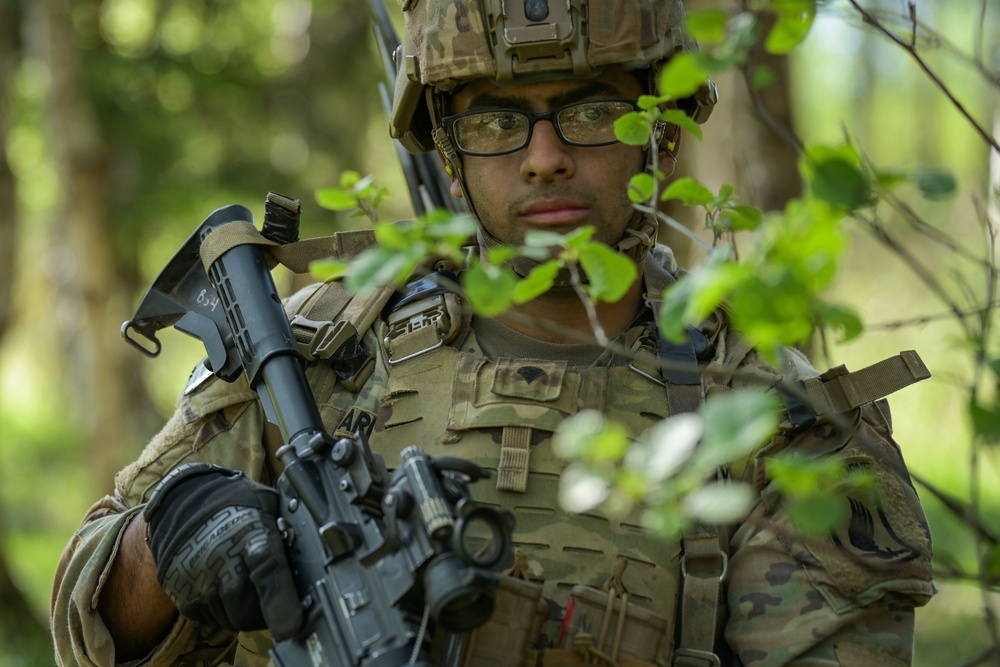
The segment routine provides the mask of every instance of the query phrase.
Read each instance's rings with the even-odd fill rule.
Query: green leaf
[[[386,222],[377,224],[374,229],[375,237],[378,245],[391,250],[404,251],[413,246],[414,236],[411,232],[411,228],[407,225]]]
[[[566,248],[580,251],[591,243],[591,239],[596,231],[594,226],[590,225],[585,225],[569,232],[563,235],[563,243]]]
[[[647,95],[644,94],[639,96],[637,100],[637,106],[641,109],[645,111],[656,109],[662,104],[668,103],[669,98],[661,96]]]
[[[702,87],[708,79],[710,73],[705,70],[697,59],[687,50],[672,57],[668,62],[659,76],[658,89],[660,93],[673,99],[682,99],[690,96]]]
[[[528,275],[518,282],[512,293],[512,301],[516,304],[524,303],[533,299],[548,291],[552,286],[560,268],[560,263],[556,260],[551,260],[533,268]]]
[[[355,209],[358,205],[358,201],[353,192],[344,190],[337,188],[321,188],[316,191],[316,200],[319,205],[329,210],[340,211]]]
[[[841,336],[838,342],[843,343],[856,338],[863,333],[864,326],[859,315],[852,309],[831,303],[817,302],[815,308],[821,326],[827,327],[840,332]]]
[[[585,289],[594,301],[615,302],[622,298],[637,278],[637,267],[631,259],[602,243],[589,243],[580,249],[580,263],[588,278],[588,282]]]
[[[667,201],[671,199],[680,199],[684,204],[689,206],[700,205],[707,208],[714,201],[714,196],[710,190],[693,178],[689,177],[682,177],[672,182],[666,189],[661,196],[661,201]]]
[[[727,25],[729,17],[727,13],[720,9],[709,9],[705,10],[692,11],[688,13],[685,25],[689,35],[702,44],[718,44],[725,41]]]
[[[589,463],[608,462],[616,462],[622,459],[628,451],[631,443],[628,433],[620,423],[606,419],[600,411],[590,409],[583,410],[561,422],[553,436],[552,447],[555,454],[563,459],[584,461]]]
[[[460,244],[477,233],[477,224],[472,216],[465,214],[459,215],[450,215],[442,219],[429,219],[426,229],[429,238],[450,240]]]
[[[720,217],[726,221],[731,229],[735,231],[749,231],[756,230],[763,223],[763,213],[756,207],[743,205],[739,205],[724,209],[721,213]]]
[[[777,79],[775,71],[770,67],[763,65],[758,65],[751,68],[749,79],[749,85],[756,90],[761,90],[774,84]]]
[[[921,169],[911,172],[910,178],[918,187],[924,197],[930,200],[940,200],[949,197],[955,193],[957,186],[954,176],[946,170],[930,169]]]
[[[630,112],[615,121],[614,126],[615,134],[619,141],[625,144],[635,146],[645,146],[649,145],[651,137],[651,121],[649,117],[646,113],[636,112]]]
[[[818,493],[792,502],[788,505],[789,515],[797,529],[806,535],[818,536],[827,534],[843,522],[847,517],[847,511],[843,498],[833,494]]]
[[[778,55],[787,53],[804,40],[815,20],[815,4],[808,2],[797,2],[793,3],[783,3],[786,7],[778,11],[778,17],[765,42],[765,50],[769,53]]]
[[[729,249],[720,247],[703,264],[681,278],[665,292],[658,319],[658,323],[661,333],[669,340],[680,342],[685,339],[684,331],[687,326],[700,324],[702,320],[723,303],[734,289],[746,279],[746,267],[728,261]]]
[[[363,252],[351,261],[346,277],[347,286],[352,292],[359,293],[378,286],[398,282],[410,269],[413,262],[408,255],[388,248],[380,247],[374,247]]]
[[[340,188],[351,189],[360,181],[361,177],[359,172],[352,170],[345,170],[340,174],[339,181]]]
[[[655,194],[656,182],[652,175],[648,173],[637,173],[630,179],[628,189],[628,195],[631,201],[638,203],[645,203],[650,201]]]
[[[697,454],[699,466],[708,471],[747,455],[771,439],[776,432],[780,421],[779,414],[781,403],[775,395],[758,390],[746,388],[719,395],[705,402],[700,410],[705,423],[705,436]]]
[[[996,405],[986,407],[974,401],[970,400],[968,407],[974,430],[977,435],[989,442],[1000,442],[1000,406]]]
[[[518,249],[512,246],[496,246],[490,247],[486,250],[486,262],[490,264],[501,265],[519,255]]]
[[[734,193],[735,189],[731,183],[724,183],[720,188],[717,200],[720,205],[726,205],[730,203]]]
[[[495,316],[507,310],[511,305],[512,297],[517,281],[517,277],[511,270],[493,265],[479,264],[461,273],[461,281],[465,292],[475,312],[485,316]]]
[[[834,158],[813,164],[809,185],[811,193],[816,197],[839,209],[853,210],[869,204],[872,198],[871,187],[859,168],[839,158]]]
[[[309,272],[311,276],[320,281],[327,282],[341,278],[346,274],[349,264],[341,260],[329,258],[310,262],[309,267]]]
[[[659,120],[681,127],[700,140],[703,138],[703,132],[700,126],[689,116],[684,111],[674,108],[668,108],[659,113]]]

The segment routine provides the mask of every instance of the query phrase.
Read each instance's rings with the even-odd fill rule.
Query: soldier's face
[[[565,233],[584,225],[593,225],[596,229],[595,239],[613,245],[621,239],[634,212],[626,190],[629,178],[644,169],[645,157],[641,148],[617,143],[591,148],[564,144],[550,120],[538,120],[534,125],[529,143],[521,150],[498,156],[461,156],[468,193],[483,226],[495,237],[508,244],[521,244],[527,230],[544,230]],[[451,113],[456,114],[472,110],[507,109],[547,112],[572,102],[618,98],[635,99],[643,92],[637,79],[622,67],[612,66],[592,80],[569,79],[499,87],[485,80],[477,80],[453,95]],[[452,194],[462,196],[459,184],[452,182]]]

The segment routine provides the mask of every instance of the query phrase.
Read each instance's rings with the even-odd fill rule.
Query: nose
[[[570,153],[570,146],[562,142],[556,131],[554,124],[549,120],[540,120],[535,123],[529,143],[525,148],[521,166],[521,175],[525,180],[546,182],[573,177],[575,170],[575,165],[573,157]]]

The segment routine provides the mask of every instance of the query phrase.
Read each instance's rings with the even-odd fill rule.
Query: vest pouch
[[[590,587],[577,585],[572,588],[564,627],[568,630],[561,642],[563,648],[545,652],[542,663],[544,667],[559,667],[563,665],[604,664],[625,667],[655,666],[660,647],[670,623],[668,619],[635,603],[625,602],[622,597],[616,597],[611,606],[609,593]],[[611,617],[606,617],[610,605]]]
[[[527,667],[536,665],[536,653],[533,649],[538,639],[549,606],[542,600],[542,589],[541,585],[510,576],[500,576],[496,590],[495,609],[490,619],[483,625],[468,633],[448,633],[443,637],[435,637],[431,648],[433,664],[445,667]]]

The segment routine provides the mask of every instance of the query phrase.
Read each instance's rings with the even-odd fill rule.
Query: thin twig
[[[996,151],[1000,153],[1000,144],[986,129],[982,127],[965,107],[955,96],[944,82],[929,66],[913,45],[907,43],[892,32],[871,13],[859,5],[856,0],[849,0],[849,2],[861,16],[863,21],[871,26],[907,52],[925,74],[949,100],[952,104],[966,119],[980,136],[986,142]]]

